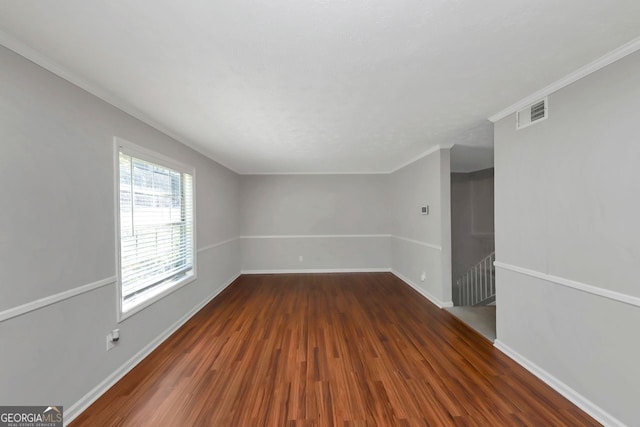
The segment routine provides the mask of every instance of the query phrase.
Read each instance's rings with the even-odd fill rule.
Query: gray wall
[[[618,420],[628,425],[640,425],[638,402],[640,375],[638,364],[640,347],[635,327],[640,324],[640,294],[638,265],[640,260],[640,228],[638,224],[640,185],[638,170],[640,163],[640,53],[635,53],[549,96],[550,119],[516,132],[514,115],[497,122],[495,129],[495,170],[497,285],[497,327],[498,345],[504,345]]]
[[[470,173],[451,173],[452,249],[452,274],[455,294],[455,281],[470,268],[493,251],[495,247],[494,242],[494,172],[492,168]]]
[[[451,305],[451,265],[450,181],[450,149],[441,149],[391,174],[390,183],[391,235],[392,269],[412,284],[436,303],[442,305]],[[419,208],[429,205],[429,215],[422,215]],[[422,282],[422,272],[426,277]]]
[[[115,275],[114,184],[114,158],[113,137],[118,136],[196,167],[197,245],[199,249],[239,236],[239,180],[238,176],[201,155],[8,50],[0,46],[0,199],[3,205],[0,214],[0,312]],[[119,324],[116,320],[116,292],[114,283],[19,316],[0,321],[0,403],[5,404],[40,404],[54,402],[70,407],[183,316],[226,284],[240,269],[239,240],[198,252],[198,279]],[[105,335],[116,326],[121,329],[121,341],[112,351],[105,352]]]
[[[450,149],[439,149],[391,174],[367,175],[251,175],[241,177],[241,231],[242,271],[249,272],[348,270],[392,270],[438,305],[451,305],[451,278]],[[420,215],[420,207],[429,204],[430,215]],[[425,281],[420,277],[425,273]]]
[[[242,175],[241,225],[242,233],[242,271],[323,270],[356,269],[388,269],[390,265],[389,219],[387,197],[388,175]],[[299,262],[299,256],[303,256],[303,261]]]
[[[115,282],[0,321],[0,340],[6,345],[0,355],[0,401],[4,404],[37,404],[54,401],[69,408],[86,398],[86,394],[125,367],[181,319],[217,292],[242,270],[393,269],[435,302],[450,302],[450,274],[449,150],[440,150],[390,175],[247,176],[241,177],[121,111],[0,46],[0,171],[2,208],[0,212],[0,317],[16,307],[115,277],[114,135],[196,167],[196,198],[198,279],[118,324]],[[121,330],[121,341],[109,353],[105,349],[105,335],[115,327]],[[428,203],[431,215],[421,216],[418,209]],[[419,281],[424,270],[427,280]]]

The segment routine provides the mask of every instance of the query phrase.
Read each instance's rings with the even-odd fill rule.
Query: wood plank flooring
[[[196,315],[74,421],[71,426],[447,426],[590,426],[599,424],[539,380],[498,351],[485,339],[444,310],[440,310],[390,273],[359,273],[355,274],[266,275],[242,276]]]

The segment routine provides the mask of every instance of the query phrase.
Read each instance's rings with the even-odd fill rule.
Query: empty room
[[[640,358],[640,243],[640,2],[625,0],[355,1],[0,0],[0,426],[640,426]]]

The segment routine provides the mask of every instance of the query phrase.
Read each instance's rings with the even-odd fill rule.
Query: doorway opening
[[[452,295],[454,306],[448,310],[490,340],[494,341],[496,337],[496,310],[495,271],[493,263],[495,259],[494,210],[494,168],[490,168],[468,173],[451,173],[452,280]]]

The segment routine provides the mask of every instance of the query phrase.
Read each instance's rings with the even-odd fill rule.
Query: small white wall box
[[[429,207],[428,205],[426,206],[422,206],[421,209],[421,214],[424,215],[429,215]]]

